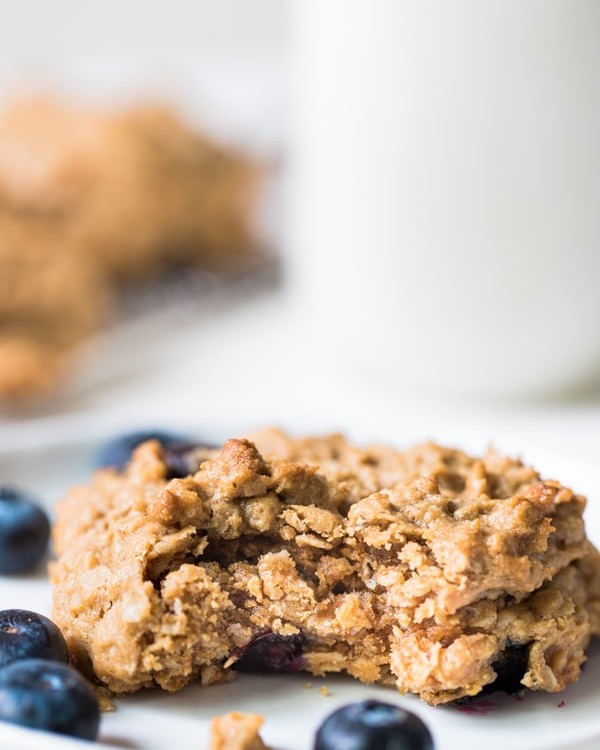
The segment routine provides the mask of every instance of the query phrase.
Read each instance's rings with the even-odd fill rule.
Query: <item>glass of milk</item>
[[[291,274],[326,344],[348,361],[393,378],[396,382],[471,394],[541,396],[600,380],[600,0],[297,0],[294,21],[293,177],[291,184]]]

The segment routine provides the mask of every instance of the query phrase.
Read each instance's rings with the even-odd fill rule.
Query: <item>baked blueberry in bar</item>
[[[198,471],[182,478],[169,479],[169,466],[159,441],[139,445],[125,470],[101,469],[87,486],[74,487],[58,506],[53,540],[59,558],[51,566],[55,617],[78,664],[118,694],[156,685],[172,692],[197,679],[206,685],[234,678],[237,670],[325,673],[344,672],[366,683],[382,683],[438,704],[498,689],[559,691],[578,678],[591,635],[600,633],[600,556],[587,538],[582,517],[585,499],[553,480],[543,480],[531,467],[491,452],[479,459],[456,450],[425,443],[403,452],[383,447],[357,448],[340,436],[295,440],[273,429],[246,439],[228,440],[222,449],[200,449]]]

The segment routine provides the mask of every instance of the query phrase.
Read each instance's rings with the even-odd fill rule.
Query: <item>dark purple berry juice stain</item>
[[[487,699],[482,699],[461,705],[456,705],[455,709],[464,714],[480,716],[485,715],[498,710],[503,706]]]

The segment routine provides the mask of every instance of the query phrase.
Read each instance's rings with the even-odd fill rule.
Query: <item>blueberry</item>
[[[347,705],[330,714],[317,731],[313,750],[433,750],[433,743],[431,735],[424,723],[415,715],[397,706],[373,700],[369,700]]]
[[[85,679],[74,669],[62,663],[41,659],[27,659],[8,665],[0,670],[0,720],[36,729],[45,730],[90,740],[96,739],[100,718],[99,704],[93,689]]]
[[[15,661],[33,658],[48,659],[63,662],[68,662],[69,654],[66,642],[60,630],[51,620],[44,616],[31,611],[16,609],[0,610],[0,669]]]
[[[264,673],[288,673],[304,671],[305,667],[302,655],[304,648],[304,638],[300,635],[282,636],[269,631],[263,631],[255,636],[246,646],[236,650],[231,656],[235,660],[234,669],[241,672]]]
[[[19,573],[30,569],[38,563],[44,555],[47,548],[50,530],[50,525],[47,517],[42,509],[22,492],[14,488],[0,486],[0,573]]]
[[[167,464],[169,478],[182,477],[197,471],[202,460],[201,451],[202,447],[208,450],[214,446],[202,445],[183,436],[158,430],[128,433],[117,437],[107,443],[100,452],[96,464],[100,466],[109,466],[121,471],[125,468],[135,448],[142,443],[152,439],[157,440],[162,444],[165,460]]]
[[[492,665],[497,675],[495,681],[484,688],[483,693],[489,693],[499,691],[511,694],[517,693],[524,690],[524,686],[521,682],[529,667],[529,650],[530,644],[517,644],[509,642],[500,656]]]
[[[149,440],[157,440],[164,446],[182,443],[188,443],[187,439],[181,436],[158,430],[153,431],[141,431],[123,434],[114,438],[106,443],[101,450],[99,454],[96,462],[98,466],[110,466],[120,471],[124,469],[131,457],[132,452],[141,444]]]
[[[521,681],[529,667],[529,653],[530,643],[519,644],[509,641],[497,659],[491,664],[496,674],[495,680],[487,685],[477,694],[473,696],[466,696],[453,701],[453,705],[460,706],[475,704],[482,697],[498,692],[503,692],[509,694],[516,694],[526,689]]]
[[[170,479],[175,478],[184,477],[197,472],[200,467],[200,464],[208,458],[207,452],[215,449],[218,446],[186,442],[163,444],[163,453],[167,468],[167,475]]]

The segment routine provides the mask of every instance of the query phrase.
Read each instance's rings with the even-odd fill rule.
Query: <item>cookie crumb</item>
[[[330,694],[330,693],[329,689],[325,686],[324,686],[319,689],[319,693],[324,697],[328,697]]]
[[[94,689],[102,713],[114,712],[117,709],[112,699],[112,695],[110,691],[106,688],[104,686],[96,685]]]
[[[310,682],[308,682],[304,684],[304,689],[311,689],[313,686],[314,685]]]
[[[239,712],[230,712],[224,715],[213,718],[211,725],[209,750],[269,750],[260,737],[259,731],[264,721],[264,717],[256,714]]]

